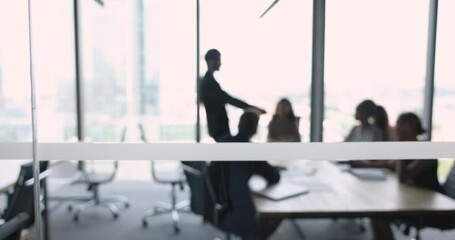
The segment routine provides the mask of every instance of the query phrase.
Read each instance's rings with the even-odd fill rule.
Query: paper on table
[[[387,178],[387,171],[386,169],[374,168],[352,168],[351,170],[350,168],[350,173],[359,178],[363,180],[386,180]]]

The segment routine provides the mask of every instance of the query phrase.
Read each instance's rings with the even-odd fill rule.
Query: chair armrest
[[[200,177],[202,176],[202,172],[192,167],[185,164],[181,164],[182,168],[184,171],[189,173],[190,174]]]
[[[51,174],[51,170],[49,169],[47,170],[46,170],[40,173],[39,178],[40,181],[46,178]],[[25,183],[25,186],[32,186],[34,183],[34,178],[30,178],[32,179],[28,179]]]
[[[26,223],[29,219],[29,214],[25,213],[22,212],[4,224],[0,226],[0,239],[4,239],[9,236],[20,230],[24,227]]]

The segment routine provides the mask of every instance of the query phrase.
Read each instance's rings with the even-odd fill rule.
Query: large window
[[[129,133],[140,122],[149,141],[195,141],[196,112],[195,33],[195,4],[190,2],[160,1],[141,1],[116,0],[105,2],[104,7],[94,1],[82,1],[81,27],[83,74],[86,117],[86,136],[93,141],[120,141],[126,126]],[[180,6],[175,9],[175,3]]]
[[[439,1],[439,7],[437,33],[435,77],[435,86],[433,112],[433,125],[432,140],[437,141],[455,141],[455,126],[453,123],[455,119],[455,71],[454,67],[455,59],[455,31],[453,27],[453,23],[455,20],[453,13],[455,10],[455,2],[450,0]]]
[[[196,1],[185,1],[171,0],[167,1],[155,0],[152,3],[148,3],[145,14],[148,18],[145,31],[149,40],[146,41],[146,47],[150,50],[146,51],[148,61],[147,72],[152,76],[156,76],[156,81],[153,77],[148,80],[156,82],[159,90],[158,96],[158,116],[155,130],[150,132],[150,137],[161,141],[196,142],[196,136],[196,60]]]
[[[403,1],[387,0],[366,1],[362,0],[328,0],[326,8],[325,101],[324,141],[342,141],[356,123],[354,119],[355,108],[363,99],[371,99],[378,104],[384,107],[388,113],[390,122],[393,126],[398,115],[403,112],[412,111],[422,116],[424,97],[423,91],[425,80],[429,1],[401,0]]]
[[[71,1],[47,0],[32,5],[32,26],[34,73],[36,85],[38,136],[39,141],[62,141],[70,139],[76,135],[76,126],[74,83],[74,51],[72,5]],[[27,1],[1,1],[0,6],[0,27],[2,34],[0,41],[0,141],[31,141],[32,137],[31,120],[31,103],[28,28],[28,22]]]
[[[0,141],[31,141],[31,126],[29,64],[28,37],[28,28],[27,1],[0,1],[0,28],[2,32],[2,37],[0,37]]]
[[[39,140],[49,142],[63,141],[76,139],[77,133],[76,119],[75,62],[75,55],[73,5],[72,1],[50,0],[45,0],[38,3],[32,3],[33,9],[32,22],[33,38],[34,74],[36,83],[38,135]]]
[[[132,60],[133,53],[132,39],[136,39],[137,34],[133,34],[133,15],[132,2],[126,1],[108,1],[103,6],[94,1],[80,1],[80,14],[80,38],[82,53],[82,63],[84,114],[86,125],[86,138],[95,141],[116,141],[120,140],[121,131],[125,124],[124,120],[127,113],[126,84],[134,82],[134,72]]]
[[[300,124],[300,132],[303,141],[309,141],[310,92],[311,72],[312,20],[312,0],[297,0],[281,1],[262,18],[260,16],[272,2],[255,0],[247,1],[236,0],[222,1],[202,0],[201,5],[201,75],[205,75],[206,65],[203,57],[206,51],[212,48],[218,49],[221,53],[222,67],[214,76],[225,91],[238,98],[244,100],[250,104],[266,109],[267,114],[260,119],[260,126],[255,141],[264,142],[267,135],[267,126],[275,111],[276,105],[280,98],[285,97],[289,98],[296,114],[301,117]],[[227,109],[230,122],[230,127],[232,134],[236,134],[238,121],[242,111],[228,105]],[[205,110],[201,108],[201,118],[203,134],[203,141],[212,141],[207,133]]]
[[[452,24],[455,19],[453,13],[455,10],[455,2],[450,0],[440,0],[439,4],[437,30],[437,34],[435,72],[435,84],[433,110],[432,141],[455,141],[454,133],[455,129],[453,122],[455,119],[455,71],[453,64],[455,61],[455,31]],[[447,176],[454,162],[453,159],[439,159],[438,174],[442,180]]]

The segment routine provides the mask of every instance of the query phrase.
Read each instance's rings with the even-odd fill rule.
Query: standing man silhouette
[[[202,80],[200,88],[200,96],[206,110],[207,119],[209,134],[214,140],[218,142],[220,138],[226,135],[230,135],[229,121],[226,110],[225,104],[230,104],[242,109],[251,108],[261,114],[266,113],[266,111],[260,108],[250,105],[245,102],[231,96],[221,89],[220,85],[214,77],[214,72],[219,71],[221,64],[221,55],[219,51],[215,49],[211,49],[205,54],[205,58],[208,68],[207,72]]]

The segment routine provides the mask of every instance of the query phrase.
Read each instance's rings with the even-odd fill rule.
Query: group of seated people
[[[256,214],[248,184],[250,178],[254,173],[263,176],[269,184],[277,183],[280,179],[279,171],[265,161],[245,162],[212,162],[210,166],[211,180],[215,182],[214,186],[225,186],[227,189],[216,189],[229,207],[223,219],[223,225],[225,229],[245,239],[266,239],[278,226],[280,221],[258,219]],[[353,128],[345,141],[372,141],[394,136],[394,140],[403,141],[418,141],[420,135],[425,132],[419,118],[416,114],[409,112],[400,115],[393,130],[387,129],[387,134],[381,131],[379,127],[363,119],[371,116],[362,112],[364,105],[373,102],[369,101],[361,103],[357,109],[356,117],[365,127],[360,125]],[[443,192],[437,177],[437,170],[438,164],[437,160],[376,160],[372,161],[351,161],[352,167],[386,167],[396,172],[397,176],[401,182],[418,186],[436,191]],[[269,124],[268,141],[287,142],[291,141],[300,142],[297,125],[297,120],[287,99],[282,99],[278,104],[275,115]],[[249,142],[257,131],[259,116],[256,111],[245,111],[241,117],[238,126],[238,134],[233,137],[229,134],[219,138],[217,142]],[[380,226],[388,226],[389,220],[384,222],[383,219],[372,219],[373,231],[377,239],[394,239],[389,229]],[[218,183],[224,181],[223,185]]]
[[[376,105],[373,101],[368,99],[361,102],[356,109],[355,117],[360,123],[351,130],[350,134],[346,137],[345,141],[419,141],[421,136],[425,131],[419,118],[415,113],[409,112],[403,113],[398,116],[394,129],[389,124],[388,117],[385,110],[382,106]],[[429,159],[425,160],[383,160],[361,161],[350,161],[351,167],[370,167],[387,168],[395,173],[400,182],[438,192],[445,194],[437,177],[438,163],[437,159]],[[373,233],[375,239],[394,239],[390,226],[390,222],[396,222],[396,219],[376,219],[371,219]],[[425,225],[443,228],[450,228],[455,226],[453,218],[427,218],[423,219],[409,218],[400,220],[415,225]]]
[[[263,220],[257,218],[248,186],[248,180],[254,174],[259,174],[265,177],[269,184],[278,182],[280,178],[279,172],[266,162],[215,162],[210,165],[211,179],[214,183],[218,196],[224,199],[228,206],[223,220],[229,231],[246,239],[264,239],[273,232],[278,225],[280,221],[270,221],[264,224]],[[221,53],[216,49],[210,49],[206,54],[207,72],[201,81],[199,92],[206,111],[209,134],[217,142],[249,142],[257,130],[259,115],[266,113],[266,111],[229,95],[220,87],[213,74],[221,68]],[[348,142],[371,141],[418,141],[420,135],[425,132],[420,120],[416,114],[409,112],[401,114],[398,118],[394,128],[390,127],[387,114],[384,108],[367,99],[361,102],[356,109],[355,118],[361,123],[352,129],[344,141]],[[351,162],[352,167],[386,167],[396,172],[400,181],[407,184],[411,184],[441,192],[443,192],[437,178],[437,160],[407,160],[403,161],[375,160],[373,161],[359,161]],[[294,113],[290,101],[284,98],[278,102],[275,113],[268,126],[267,142],[300,142],[301,138],[298,130],[299,120]],[[231,136],[225,104],[228,104],[246,110],[239,120],[239,130],[237,135]],[[373,226],[376,239],[394,239],[391,233],[380,236],[376,232],[384,221],[380,219],[373,219]],[[383,226],[388,225],[387,221]]]

